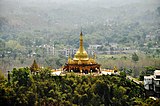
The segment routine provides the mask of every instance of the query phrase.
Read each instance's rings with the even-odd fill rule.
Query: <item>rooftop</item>
[[[144,79],[152,79],[154,77],[151,75],[149,76],[144,76]]]
[[[160,70],[155,70],[154,73],[154,75],[160,75]]]

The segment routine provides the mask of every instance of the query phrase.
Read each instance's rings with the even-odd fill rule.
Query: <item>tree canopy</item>
[[[149,100],[145,98],[145,94],[144,90],[143,85],[138,85],[132,81],[128,79],[127,79],[122,75],[113,75],[91,76],[93,75],[83,76],[85,75],[80,76],[73,73],[69,73],[65,76],[53,76],[51,75],[51,71],[48,69],[41,69],[40,73],[35,74],[31,74],[29,68],[22,68],[18,69],[14,69],[11,73],[11,82],[0,82],[0,105],[24,105],[28,106],[37,105],[52,105],[57,106],[62,105],[60,106],[81,105],[79,106],[90,105],[96,106],[103,105],[107,106],[110,105],[116,105],[120,106],[129,105],[145,105],[150,104],[150,105],[154,104],[153,100]],[[160,100],[157,100],[156,103],[159,104]]]
[[[139,61],[139,59],[138,55],[134,52],[132,55],[132,60],[135,62]]]

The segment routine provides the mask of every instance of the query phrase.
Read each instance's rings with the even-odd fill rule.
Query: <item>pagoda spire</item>
[[[80,37],[80,53],[83,53],[83,35],[81,30]]]
[[[79,49],[78,50],[74,56],[73,60],[74,60],[78,61],[79,59],[82,60],[88,60],[88,58],[89,60],[88,55],[83,46],[83,35],[81,31],[80,36]]]

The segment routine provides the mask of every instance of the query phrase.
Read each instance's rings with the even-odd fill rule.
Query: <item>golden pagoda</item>
[[[68,61],[65,65],[63,69],[64,70],[70,72],[77,72],[86,73],[86,74],[90,72],[100,72],[100,64],[96,63],[95,58],[96,58],[94,55],[94,58],[89,58],[88,55],[83,46],[83,35],[81,31],[80,36],[80,43],[79,48],[75,55],[74,56],[73,60],[69,55]]]

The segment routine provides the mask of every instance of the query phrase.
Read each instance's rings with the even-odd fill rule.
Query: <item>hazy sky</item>
[[[134,3],[141,2],[145,4],[146,3],[152,3],[152,2],[156,3],[160,3],[160,0],[0,0],[0,8],[2,11],[3,7],[8,7],[14,5],[12,4],[17,5],[41,5],[43,6],[47,4],[52,4],[53,2],[53,4],[57,3],[57,5],[67,4],[80,5],[78,4],[82,5],[84,4],[84,5],[88,4],[89,5],[94,5],[106,7],[115,7],[124,5]]]

